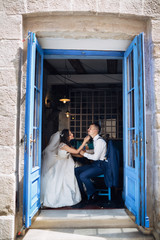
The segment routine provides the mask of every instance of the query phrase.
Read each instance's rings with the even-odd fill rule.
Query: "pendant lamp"
[[[70,100],[70,99],[65,96],[60,99],[58,100],[60,101],[64,103],[64,104],[71,101]]]
[[[64,80],[65,88],[65,93],[66,93],[63,97],[58,100],[64,103],[64,104],[71,101],[70,100],[67,96],[66,98],[67,93],[67,89],[66,80],[66,75],[65,77],[65,82]]]

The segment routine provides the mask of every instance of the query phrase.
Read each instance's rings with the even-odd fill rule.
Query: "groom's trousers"
[[[100,175],[105,173],[107,165],[106,166],[107,162],[100,160],[96,160],[98,161],[95,161],[91,164],[90,165],[86,165],[79,167],[75,168],[75,173],[79,187],[82,197],[83,199],[86,195],[86,194],[84,190],[83,184],[83,182],[86,188],[87,192],[88,199],[92,194],[94,194],[96,192],[96,188],[94,186],[93,181],[92,183],[91,178],[96,177]]]

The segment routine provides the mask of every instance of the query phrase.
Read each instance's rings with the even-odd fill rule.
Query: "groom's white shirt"
[[[97,160],[103,160],[105,159],[106,151],[107,149],[105,140],[102,138],[97,134],[93,139],[94,153],[92,154],[86,152],[84,153],[84,157],[88,158],[88,159],[96,161]]]

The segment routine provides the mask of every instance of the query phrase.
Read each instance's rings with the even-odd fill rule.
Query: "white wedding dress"
[[[81,196],[76,178],[74,172],[74,161],[70,153],[66,152],[67,151],[60,149],[66,144],[62,143],[59,144],[60,135],[59,131],[51,136],[49,144],[43,152],[42,161],[42,166],[41,189],[41,201],[43,204],[43,206],[55,208],[66,206],[71,206],[76,204],[81,201]]]

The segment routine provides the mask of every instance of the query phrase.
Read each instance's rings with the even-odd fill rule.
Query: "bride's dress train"
[[[71,206],[76,204],[81,201],[81,196],[77,182],[74,172],[74,161],[70,153],[66,152],[67,151],[60,149],[66,144],[62,143],[59,144],[60,135],[59,131],[51,136],[51,140],[50,140],[49,144],[43,152],[42,161],[42,166],[41,189],[41,200],[44,206],[54,208],[66,206]]]

